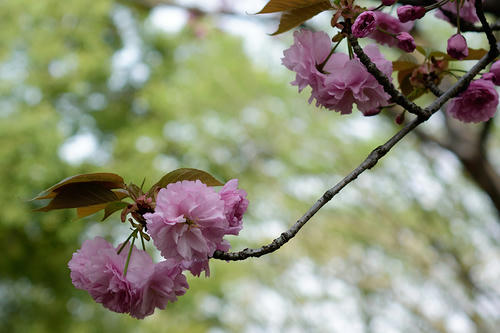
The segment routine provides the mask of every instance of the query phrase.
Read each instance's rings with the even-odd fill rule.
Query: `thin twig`
[[[494,52],[498,53],[497,41],[485,17],[483,9],[482,0],[475,0],[475,3],[476,13],[480,21],[486,35],[489,43],[490,45],[490,52]]]
[[[219,251],[214,252],[213,258],[225,260],[243,260],[249,257],[258,257],[273,252],[278,249],[296,235],[301,228],[328,202],[347,185],[357,178],[360,174],[376,165],[379,160],[406,135],[412,131],[417,126],[425,120],[424,118],[418,118],[409,123],[388,140],[385,144],[374,149],[362,163],[333,187],[324,193],[322,197],[288,230],[282,233],[279,237],[275,239],[269,244],[257,249],[245,249],[239,252],[231,253],[226,253]]]

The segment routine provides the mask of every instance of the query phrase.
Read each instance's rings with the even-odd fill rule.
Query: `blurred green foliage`
[[[73,288],[66,263],[83,240],[99,235],[119,243],[128,230],[116,217],[99,224],[100,215],[78,220],[72,211],[33,213],[38,204],[28,201],[37,193],[64,178],[78,173],[108,171],[120,174],[126,181],[140,184],[145,176],[147,188],[175,167],[201,168],[225,181],[238,177],[251,202],[241,237],[230,239],[234,249],[262,245],[288,227],[331,185],[358,163],[373,147],[397,129],[391,122],[380,118],[364,119],[357,113],[345,118],[329,112],[315,110],[287,84],[290,75],[271,75],[247,58],[239,40],[217,29],[209,17],[192,21],[178,34],[166,34],[152,25],[147,11],[109,1],[16,0],[0,2],[0,186],[0,242],[3,246],[0,262],[0,320],[2,332],[135,332],[139,331],[204,332],[214,327],[226,331],[279,331],[287,328],[305,331],[342,331],[341,321],[359,322],[359,326],[378,330],[380,319],[408,332],[448,330],[450,316],[459,314],[466,324],[486,331],[500,322],[499,308],[489,314],[481,309],[482,300],[497,297],[490,276],[483,274],[491,264],[487,258],[498,257],[498,228],[492,208],[485,202],[485,197],[461,176],[457,163],[451,156],[442,156],[410,139],[401,145],[388,160],[361,178],[317,215],[295,239],[274,255],[239,263],[211,262],[213,274],[209,279],[189,277],[191,289],[175,303],[142,322],[109,311],[94,303],[86,292]],[[87,158],[69,163],[67,157],[83,147],[69,144],[80,136],[95,139],[96,148]],[[426,312],[425,306],[401,290],[426,290],[442,306],[437,314]],[[401,323],[389,313],[396,304],[401,317]],[[353,312],[354,317],[336,318],[331,314]],[[269,298],[274,301],[270,306],[273,319],[265,316]],[[469,195],[478,204],[470,206],[463,197]],[[195,29],[205,29],[201,37]]]

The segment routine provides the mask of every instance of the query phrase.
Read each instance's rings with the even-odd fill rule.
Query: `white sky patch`
[[[256,63],[266,65],[272,73],[282,73],[284,68],[281,64],[281,59],[283,55],[284,46],[275,37],[267,35],[271,33],[273,28],[258,21],[253,22],[247,19],[230,16],[224,16],[219,21],[219,27],[228,33],[241,37],[244,43],[244,49],[248,56]]]
[[[156,28],[167,33],[177,33],[184,27],[188,20],[189,14],[183,9],[166,6],[157,6],[151,13],[149,19],[152,25]]]
[[[98,149],[98,143],[96,137],[92,134],[87,132],[83,133],[77,134],[67,139],[65,143],[61,146],[59,150],[59,154],[60,158],[70,164],[79,164],[94,155]]]

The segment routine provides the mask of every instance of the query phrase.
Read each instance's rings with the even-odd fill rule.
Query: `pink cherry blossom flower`
[[[177,300],[177,296],[183,296],[189,287],[185,277],[182,273],[182,267],[173,260],[169,259],[155,264],[154,271],[142,289],[142,295],[141,302],[137,302],[131,311],[132,316],[141,319],[154,313],[155,308],[164,309],[168,302],[173,302]]]
[[[367,35],[371,33],[375,30],[377,25],[375,13],[372,11],[365,11],[358,16],[352,26],[352,33],[355,37],[360,38],[366,37]]]
[[[303,90],[308,85],[315,88],[321,85],[324,79],[324,74],[319,71],[317,67],[326,59],[331,49],[331,41],[327,34],[323,32],[314,32],[303,29],[294,32],[294,44],[288,49],[284,51],[284,56],[282,59],[282,64],[292,71],[296,72],[296,79],[290,84],[298,86],[299,92]]]
[[[479,21],[479,19],[477,16],[474,1],[465,1],[460,9],[460,18],[465,21],[472,23],[475,23]],[[457,9],[456,2],[449,2],[440,7],[456,15],[457,13]],[[437,9],[436,13],[436,17],[440,18],[449,22],[449,18],[443,14],[441,10]]]
[[[397,9],[397,13],[399,20],[403,23],[410,21],[413,21],[421,18],[425,15],[426,11],[425,7],[408,5],[403,5],[405,6],[402,6]]]
[[[163,257],[167,259],[173,259],[182,264],[184,268],[189,269],[194,274],[200,271],[191,266],[196,262],[205,262],[223,242],[223,238],[229,226],[224,211],[225,203],[214,190],[201,182],[197,181],[185,181],[168,184],[166,188],[161,189],[157,196],[155,212],[143,215],[147,221],[147,227],[156,247],[160,250]],[[208,268],[208,263],[203,263],[203,267]],[[206,275],[209,276],[209,270],[205,269]]]
[[[325,79],[324,85],[318,89],[312,91],[311,99],[316,99],[316,106],[323,106],[328,109],[338,111],[342,114],[348,114],[352,112],[352,105],[355,103],[360,111],[364,114],[371,115],[374,109],[387,105],[390,97],[384,90],[374,77],[369,73],[361,62],[357,59],[349,59],[348,55],[341,53],[334,53],[325,66],[325,71],[330,73]],[[384,58],[378,49],[376,45],[372,44],[365,47],[364,51],[382,72],[390,79],[392,72],[392,63]]]
[[[399,41],[391,35],[396,35],[402,32],[409,32],[413,28],[414,22],[401,23],[398,19],[388,14],[384,13],[380,11],[374,11],[377,23],[377,30],[375,30],[370,34],[366,37],[376,40],[378,43],[389,46],[396,46]]]
[[[496,112],[499,100],[499,97],[494,85],[490,80],[479,79],[471,82],[466,90],[456,97],[450,100],[446,111],[452,116],[457,119],[464,122],[473,122],[475,123],[485,121],[493,117]]]
[[[229,226],[226,232],[228,234],[238,235],[239,232],[242,228],[242,219],[245,212],[248,206],[249,202],[246,198],[247,193],[243,190],[238,189],[238,179],[232,179],[225,184],[223,188],[219,191],[219,195],[224,202],[224,213],[229,224]]]
[[[454,34],[448,39],[447,46],[447,54],[456,59],[461,60],[467,57],[468,55],[468,48],[467,43],[464,37],[460,34]]]
[[[409,53],[413,52],[416,48],[415,42],[414,39],[409,33],[405,32],[401,32],[395,37],[398,41],[398,47],[406,52],[410,52]]]
[[[103,238],[97,237],[92,240],[87,240],[82,244],[82,248],[75,253],[68,264],[71,271],[71,279],[75,287],[88,291],[94,300],[110,310],[120,313],[128,313],[132,316],[141,319],[153,313],[155,306],[164,309],[168,301],[172,302],[176,300],[176,296],[183,294],[188,286],[179,266],[173,262],[163,263],[155,265],[148,253],[134,247],[125,277],[123,273],[130,245],[126,246],[119,255],[114,247]],[[167,273],[164,268],[165,264],[171,269]]]

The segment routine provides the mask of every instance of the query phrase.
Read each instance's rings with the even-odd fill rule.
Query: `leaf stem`
[[[136,233],[136,230],[134,230],[123,243],[117,252],[118,256],[119,255],[130,239],[134,234],[135,231]]]
[[[144,239],[142,234],[142,230],[139,234],[140,234],[141,244],[142,242],[142,247],[144,251],[146,250],[145,247]]]

